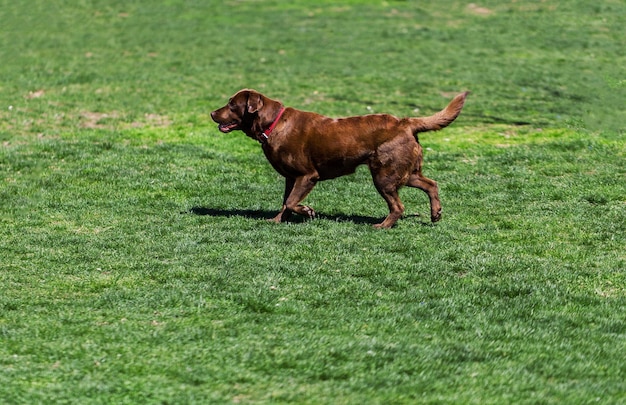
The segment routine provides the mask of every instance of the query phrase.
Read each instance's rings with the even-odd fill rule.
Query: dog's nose
[[[212,119],[215,121],[215,117],[216,111],[212,111],[210,114]]]

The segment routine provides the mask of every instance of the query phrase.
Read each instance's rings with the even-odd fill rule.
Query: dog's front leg
[[[291,211],[287,209],[287,205],[286,207],[287,200],[293,189],[295,184],[295,179],[291,178],[285,178],[285,186],[283,198],[283,202],[282,207],[280,211],[271,221],[278,223],[286,221],[291,215]]]
[[[315,211],[310,207],[300,204],[313,189],[319,179],[318,173],[314,173],[296,178],[295,183],[291,192],[284,205],[285,205],[287,210],[295,212],[300,215],[307,217],[311,219],[315,218]]]
[[[299,204],[306,197],[314,187],[320,177],[316,175],[308,175],[296,178],[297,179],[286,179],[285,194],[282,208],[278,215],[274,219],[275,222],[282,222],[286,220],[293,211],[300,215],[307,217],[311,219],[315,218],[315,211],[310,207]]]

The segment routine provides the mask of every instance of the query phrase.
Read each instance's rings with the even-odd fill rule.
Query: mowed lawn
[[[10,404],[57,403],[173,404],[241,403],[384,404],[443,403],[626,404],[626,171],[624,53],[626,3],[617,0],[587,1],[381,2],[176,1],[37,1],[0,3],[0,372],[0,402]],[[319,184],[306,201],[320,216],[311,221],[296,217],[286,225],[267,222],[279,210],[284,184],[265,159],[258,144],[241,133],[220,134],[208,114],[241,87],[252,87],[291,106],[334,116],[387,112],[400,116],[429,115],[443,108],[457,92],[471,90],[464,112],[449,129],[419,136],[425,151],[425,174],[439,182],[444,212],[442,222],[430,225],[427,195],[416,189],[401,190],[407,213],[391,231],[371,228],[388,213],[365,167],[354,175]]]

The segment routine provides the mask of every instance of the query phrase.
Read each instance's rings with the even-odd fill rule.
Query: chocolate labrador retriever
[[[311,218],[315,216],[314,209],[300,204],[318,182],[353,173],[359,165],[368,164],[376,188],[388,205],[390,213],[376,228],[391,228],[403,214],[404,208],[397,191],[405,185],[423,190],[430,197],[431,219],[434,223],[442,217],[437,182],[422,175],[422,149],[418,141],[417,133],[442,129],[454,121],[460,113],[468,92],[457,95],[445,109],[429,117],[400,119],[388,114],[378,114],[335,119],[313,113],[285,107],[279,102],[250,89],[243,89],[231,97],[227,105],[212,112],[211,117],[219,126],[219,130],[224,133],[239,129],[248,136],[260,142],[265,155],[276,171],[286,178],[282,209],[272,221],[279,222],[286,221],[292,212]]]

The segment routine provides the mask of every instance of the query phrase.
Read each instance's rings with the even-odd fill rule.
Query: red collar
[[[281,108],[277,116],[268,129],[262,132],[259,136],[259,141],[262,143],[266,142],[278,123],[285,110],[285,106],[281,106]]]

